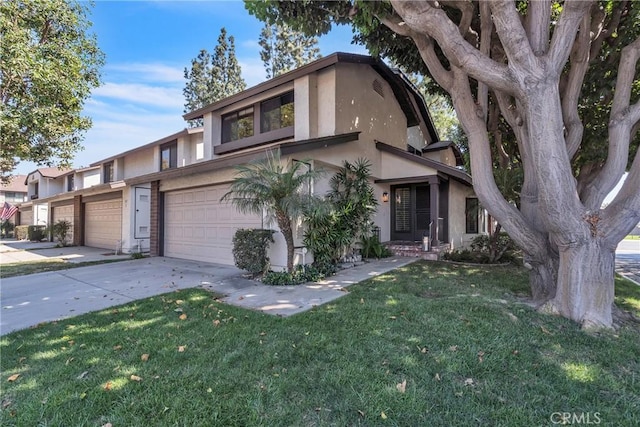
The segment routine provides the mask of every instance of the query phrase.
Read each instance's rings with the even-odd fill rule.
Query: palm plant
[[[299,161],[283,164],[278,150],[268,151],[265,158],[256,162],[236,167],[237,173],[228,193],[223,196],[221,201],[230,201],[239,212],[260,214],[264,212],[275,219],[285,239],[287,250],[287,271],[292,273],[293,269],[294,248],[293,229],[294,221],[301,216],[304,210],[313,202],[314,198],[310,191],[310,184],[314,178],[320,176],[320,171],[312,170],[307,162]]]

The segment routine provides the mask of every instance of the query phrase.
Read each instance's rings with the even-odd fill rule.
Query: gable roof
[[[67,168],[61,169],[57,167],[46,167],[44,168],[39,168],[27,174],[24,181],[25,185],[27,185],[29,176],[35,173],[40,173],[41,176],[45,178],[56,178],[67,173],[73,169]]]
[[[183,115],[184,120],[190,120],[202,118],[204,114],[218,110],[238,102],[255,96],[304,76],[339,63],[364,64],[369,65],[388,82],[407,119],[407,126],[421,126],[423,133],[430,135],[433,141],[438,141],[438,136],[423,98],[413,84],[398,70],[391,69],[382,60],[370,56],[339,52],[336,52],[252,87],[233,95]]]
[[[27,186],[25,183],[27,176],[25,175],[16,175],[11,177],[8,183],[1,183],[0,191],[7,192],[22,192],[27,193]]]
[[[438,142],[428,145],[421,150],[423,153],[444,150],[450,148],[452,149],[454,156],[456,160],[456,165],[460,166],[464,165],[464,162],[461,151],[457,144],[452,141],[438,141]]]
[[[376,141],[376,148],[381,151],[386,152],[413,162],[415,162],[434,169],[439,172],[451,177],[467,185],[472,186],[472,179],[470,175],[461,170],[433,160],[428,158],[419,156],[381,142]],[[376,182],[382,182],[386,180],[376,180]]]

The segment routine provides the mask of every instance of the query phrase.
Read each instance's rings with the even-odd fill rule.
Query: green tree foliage
[[[293,30],[291,27],[285,24],[265,24],[260,34],[259,43],[261,48],[260,55],[265,67],[266,73],[266,78],[270,79],[284,73],[300,67],[321,57],[318,46],[318,39],[313,36],[308,36],[301,32]]]
[[[241,74],[241,68],[236,57],[234,36],[227,36],[226,28],[222,27],[213,54],[204,49],[199,52],[198,56],[191,61],[191,68],[184,68],[184,76],[187,81],[183,90],[183,94],[185,98],[184,113],[193,111],[246,89],[246,84]],[[198,126],[202,125],[201,119],[190,122],[190,126]]]
[[[20,161],[31,161],[41,165],[67,167],[81,148],[83,132],[91,127],[91,119],[81,115],[82,108],[92,89],[100,84],[100,69],[104,61],[103,53],[99,50],[95,37],[88,32],[91,24],[87,19],[88,7],[86,2],[56,0],[0,1],[0,96],[2,103],[0,118],[0,172],[2,180],[6,180]]]
[[[324,270],[335,264],[352,249],[354,244],[361,239],[369,237],[373,224],[372,219],[378,204],[370,181],[371,177],[370,173],[371,165],[367,159],[358,159],[354,164],[345,160],[341,169],[334,174],[330,181],[330,189],[325,198],[325,202],[310,210],[305,213],[305,221],[307,228],[304,238],[305,245],[314,255],[314,262],[319,268]]]
[[[238,165],[236,177],[232,183],[229,192],[222,197],[222,201],[230,201],[239,211],[244,213],[267,214],[275,219],[278,226],[284,237],[287,248],[287,272],[293,272],[294,245],[293,232],[296,218],[301,218],[303,213],[313,201],[313,197],[308,190],[309,186],[313,179],[322,173],[308,168],[308,163],[301,161],[283,162],[280,157],[279,151],[269,151],[265,159],[245,165]]]

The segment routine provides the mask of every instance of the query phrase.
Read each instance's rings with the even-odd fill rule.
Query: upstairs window
[[[75,187],[74,182],[74,175],[69,175],[67,178],[67,191],[74,191]]]
[[[250,107],[245,109],[222,116],[222,143],[229,142],[249,137],[254,135],[254,107]]]
[[[287,127],[294,126],[294,97],[293,92],[289,92],[282,95],[265,101],[260,104],[261,118],[261,133],[267,132]]]
[[[109,183],[114,181],[114,165],[113,161],[108,163],[103,164],[103,183]]]
[[[174,142],[163,145],[160,148],[160,171],[164,170],[177,167],[177,142]]]

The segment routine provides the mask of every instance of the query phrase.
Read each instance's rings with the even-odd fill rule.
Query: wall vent
[[[372,84],[373,90],[379,94],[380,96],[384,98],[384,94],[383,87],[382,83],[377,79],[374,79],[373,83]]]

